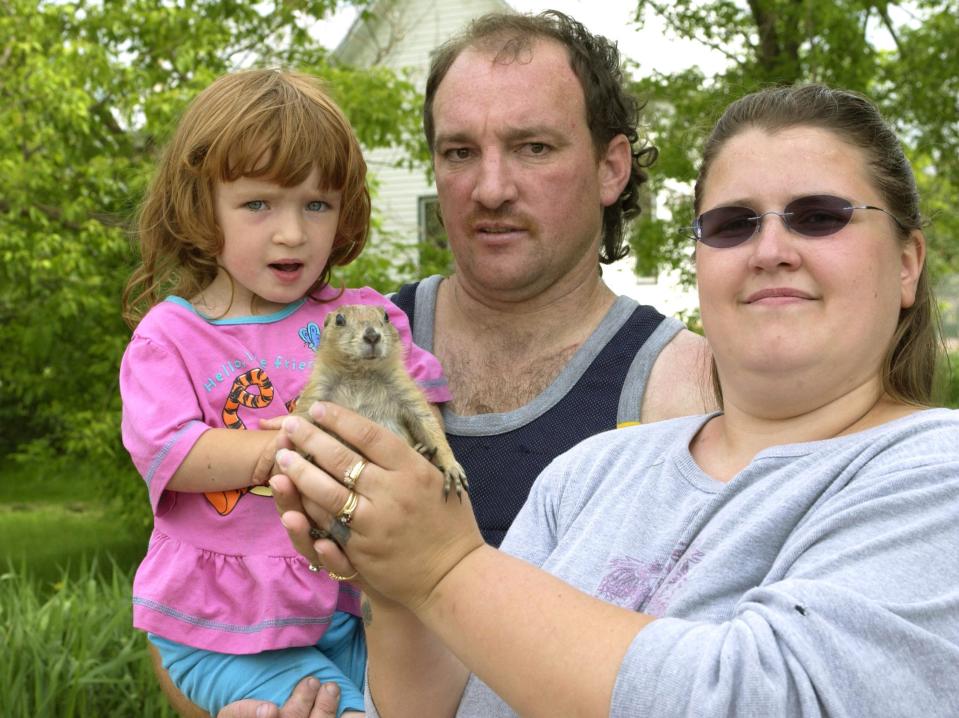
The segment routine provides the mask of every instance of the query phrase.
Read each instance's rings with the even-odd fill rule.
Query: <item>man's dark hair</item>
[[[630,178],[617,201],[603,211],[603,240],[599,256],[600,262],[608,264],[628,255],[628,245],[624,233],[626,223],[641,213],[639,188],[649,178],[645,170],[655,162],[658,153],[655,147],[639,140],[638,115],[643,106],[626,90],[617,46],[604,37],[590,33],[581,23],[558,11],[547,11],[535,16],[512,13],[491,13],[476,19],[461,33],[453,37],[434,52],[427,81],[423,114],[424,131],[431,154],[434,149],[435,127],[433,115],[433,102],[439,86],[457,57],[467,48],[477,48],[490,51],[497,63],[513,62],[530,53],[536,40],[552,40],[565,47],[569,55],[571,68],[579,80],[584,93],[587,123],[597,155],[604,152],[612,139],[620,134],[625,135],[630,144],[632,157]]]

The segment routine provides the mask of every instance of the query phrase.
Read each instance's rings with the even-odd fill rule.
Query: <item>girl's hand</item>
[[[313,465],[291,450],[281,450],[276,457],[282,473],[270,483],[283,498],[277,500],[295,547],[310,560],[306,546],[309,527],[294,515],[301,512],[285,481],[292,482],[298,491],[303,514],[330,533],[337,546],[327,539],[311,542],[316,560],[327,560],[329,569],[340,575],[350,575],[354,566],[367,588],[399,602],[413,610],[427,602],[441,579],[469,553],[484,545],[468,499],[444,501],[442,474],[394,433],[350,411],[333,404],[318,401],[309,411],[322,430],[297,417],[286,417],[281,434],[299,450],[313,457]],[[348,526],[334,519],[346,504],[350,492],[340,482],[350,469],[364,456],[367,464],[354,485],[358,502]],[[343,438],[349,447],[326,431]]]
[[[251,480],[252,485],[259,486],[267,483],[269,479],[276,471],[275,459],[277,451],[280,447],[278,443],[279,432],[274,430],[267,432],[260,432],[272,434],[270,438],[266,440],[255,465]]]

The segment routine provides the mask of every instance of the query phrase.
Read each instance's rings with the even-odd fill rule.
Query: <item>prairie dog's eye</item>
[[[336,326],[345,326],[346,322],[345,315],[338,313],[335,318],[335,322]]]
[[[387,323],[391,322],[390,321],[389,315],[385,310],[384,313],[384,321]]]

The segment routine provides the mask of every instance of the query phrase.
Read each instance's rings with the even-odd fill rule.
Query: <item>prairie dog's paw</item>
[[[432,462],[437,452],[437,446],[430,446],[422,443],[418,443],[413,446],[413,449]]]
[[[444,477],[444,500],[447,500],[451,490],[455,486],[456,495],[462,502],[462,494],[465,490],[468,494],[469,487],[467,478],[464,470],[458,462],[453,461],[451,465],[438,467],[442,470]]]

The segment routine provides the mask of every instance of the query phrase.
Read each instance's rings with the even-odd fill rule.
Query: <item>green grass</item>
[[[147,654],[143,635],[131,628],[130,573],[113,565],[105,569],[90,562],[71,575],[65,573],[50,587],[43,587],[31,572],[9,566],[0,576],[0,680],[0,714],[6,718],[82,718],[124,716],[169,718],[174,715],[157,687]]]
[[[64,571],[69,575],[85,562],[106,569],[114,562],[126,570],[135,567],[144,556],[149,535],[146,529],[136,528],[131,522],[122,520],[117,508],[105,504],[91,487],[95,480],[79,471],[71,477],[48,466],[29,472],[23,467],[15,466],[0,473],[0,568],[10,562],[16,566],[22,566],[41,581],[50,582],[60,579]]]
[[[170,718],[174,716],[158,687],[149,661],[144,634],[132,628],[131,607],[132,574],[147,548],[148,532],[123,518],[115,507],[105,505],[94,487],[98,477],[84,475],[83,469],[70,473],[49,466],[26,468],[5,463],[0,475],[0,687],[0,716],[7,718],[100,718],[125,717]]]

